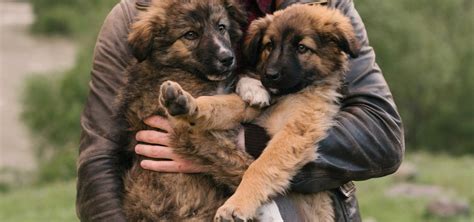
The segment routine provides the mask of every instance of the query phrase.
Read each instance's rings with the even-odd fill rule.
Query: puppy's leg
[[[224,131],[201,131],[192,129],[176,128],[172,139],[174,150],[175,153],[204,167],[206,172],[212,176],[217,182],[228,186],[231,190],[235,190],[240,182],[245,171],[254,159],[243,150],[237,147],[235,139],[239,129]]]
[[[160,87],[159,101],[161,105],[165,108],[169,115],[174,116],[181,116],[185,117],[194,115],[197,108],[196,105],[195,98],[187,92],[183,90],[179,84],[175,82],[171,81],[165,81]]]
[[[272,197],[280,193],[284,193],[288,187],[291,179],[304,164],[315,158],[315,152],[313,142],[305,142],[306,138],[286,132],[281,132],[276,134],[265,149],[260,157],[251,164],[245,173],[241,182],[236,191],[217,212],[216,217],[216,221],[237,219],[246,220],[251,219],[255,214],[256,209]]]
[[[167,81],[161,85],[160,92],[160,102],[167,110],[170,115],[177,119],[183,120],[193,124],[197,128],[204,130],[214,129],[215,130],[224,130],[236,128],[241,122],[247,122],[256,118],[260,112],[258,108],[248,106],[238,95],[234,94],[225,95],[205,96],[195,98],[181,88],[179,84],[171,81]]]
[[[252,106],[263,107],[269,106],[271,98],[269,92],[265,89],[260,80],[249,76],[242,76],[239,80],[236,87],[236,93],[246,102]]]
[[[236,218],[243,220],[251,219],[255,214],[255,210],[263,203],[273,196],[279,193],[284,193],[288,187],[291,179],[303,165],[316,158],[315,144],[325,137],[326,131],[329,127],[332,119],[332,115],[325,115],[320,113],[327,108],[321,107],[312,109],[307,112],[294,112],[299,114],[288,120],[287,124],[277,133],[273,137],[259,158],[252,163],[244,175],[242,181],[236,191],[217,212],[215,220],[219,221],[224,220],[232,220]]]

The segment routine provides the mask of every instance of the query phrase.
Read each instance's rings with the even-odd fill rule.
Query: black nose
[[[234,61],[234,57],[232,55],[228,55],[224,57],[221,57],[219,58],[219,62],[224,66],[228,67],[232,65]]]
[[[217,54],[216,58],[222,66],[227,67],[231,66],[234,62],[234,55],[232,51],[228,49],[221,48],[219,52]]]
[[[270,80],[275,81],[279,79],[280,79],[281,75],[279,71],[275,70],[267,70],[266,74],[266,78]]]

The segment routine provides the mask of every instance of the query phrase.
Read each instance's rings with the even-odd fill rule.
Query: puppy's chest
[[[298,97],[294,96],[287,96],[280,100],[264,111],[255,121],[256,124],[266,129],[267,133],[271,136],[275,135],[275,134],[283,129],[289,122],[294,120],[295,115],[301,110],[304,109],[304,103]]]
[[[317,91],[313,90],[306,90],[302,92],[288,95],[278,99],[278,101],[263,112],[254,122],[259,125],[265,128],[269,135],[272,136],[281,131],[287,126],[292,127],[298,126],[303,129],[307,126],[314,126],[315,122],[320,122],[327,119],[331,119],[333,114],[337,112],[338,106],[332,102],[332,99]]]

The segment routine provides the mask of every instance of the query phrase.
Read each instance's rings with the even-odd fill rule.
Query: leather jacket
[[[360,221],[360,217],[352,181],[384,176],[395,172],[402,160],[404,151],[404,143],[402,123],[388,86],[375,60],[375,54],[369,43],[364,25],[355,8],[352,0],[329,0],[327,6],[339,9],[351,19],[362,47],[358,58],[351,59],[351,66],[342,89],[341,110],[336,119],[336,124],[330,131],[328,137],[319,144],[318,158],[304,167],[300,173],[293,179],[292,190],[296,192],[308,193],[329,190],[333,198],[337,221]],[[105,20],[97,40],[91,74],[90,91],[84,111],[81,117],[82,130],[77,168],[78,173],[76,206],[78,217],[83,221],[126,221],[121,206],[123,191],[122,178],[124,161],[120,156],[116,138],[110,137],[110,130],[117,128],[117,123],[113,121],[113,104],[118,91],[124,83],[124,71],[133,58],[126,41],[130,26],[138,12],[149,4],[149,0],[123,0],[114,7]],[[265,133],[257,127],[246,127],[246,145],[249,153],[258,155],[265,144]],[[316,0],[282,0],[275,4],[265,5],[277,9],[295,2],[312,2]]]

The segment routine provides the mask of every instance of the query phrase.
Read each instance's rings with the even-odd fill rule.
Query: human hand
[[[173,132],[173,130],[169,123],[165,118],[158,116],[153,116],[148,118],[143,122],[150,126],[165,131],[163,132],[152,130],[145,130],[139,131],[136,135],[136,141],[147,143],[147,144],[139,144],[135,146],[135,152],[140,155],[151,158],[155,158],[160,160],[144,160],[140,163],[141,167],[145,169],[159,172],[178,173],[198,173],[205,172],[204,167],[194,163],[179,156],[173,152],[173,148],[170,147],[169,135]],[[148,144],[152,144],[154,145],[146,145]]]

